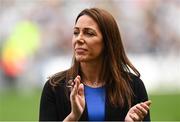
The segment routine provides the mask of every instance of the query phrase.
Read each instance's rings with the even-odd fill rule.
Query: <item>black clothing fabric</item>
[[[40,104],[40,110],[39,117],[39,121],[61,121],[65,119],[69,114],[71,111],[71,107],[70,100],[66,97],[65,90],[66,84],[65,86],[65,81],[59,81],[62,83],[54,88],[50,85],[49,81],[47,81],[44,86],[42,93]],[[141,79],[134,75],[131,75],[131,79],[133,79],[129,82],[135,95],[133,105],[148,100],[148,96],[144,85]],[[111,106],[108,101],[109,100],[106,100],[105,111],[105,120],[108,121],[118,121],[116,120],[124,121],[126,115],[129,109],[126,107],[123,108]],[[88,121],[88,118],[87,107],[85,104],[85,109],[80,119],[80,121]],[[144,121],[150,121],[150,115],[149,111],[147,115],[144,119]]]

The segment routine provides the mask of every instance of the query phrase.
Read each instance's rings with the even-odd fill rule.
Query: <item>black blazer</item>
[[[71,111],[71,106],[69,98],[68,100],[65,93],[65,81],[59,81],[63,84],[57,86],[53,89],[51,85],[50,86],[49,81],[47,81],[44,86],[42,93],[40,104],[40,110],[39,117],[39,121],[61,121],[65,119]],[[148,100],[148,98],[146,90],[144,85],[141,79],[140,79],[134,75],[131,75],[132,80],[130,81],[130,85],[131,85],[135,95],[133,105]],[[108,121],[112,120],[116,121],[117,120],[124,121],[126,115],[129,109],[126,107],[123,108],[111,106],[108,101],[109,100],[106,100],[105,111],[105,120]],[[85,106],[85,109],[80,119],[80,120],[87,121],[88,119],[87,106]],[[150,116],[149,111],[147,115],[144,119],[144,121],[150,121]]]

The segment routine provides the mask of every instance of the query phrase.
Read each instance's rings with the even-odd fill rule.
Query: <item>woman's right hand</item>
[[[72,121],[76,121],[79,120],[79,119],[81,116],[85,108],[85,101],[84,90],[84,86],[81,82],[81,78],[82,77],[78,76],[74,79],[74,87],[73,87],[70,95],[71,107],[71,113],[67,116],[70,116],[64,120],[66,120],[67,119]]]

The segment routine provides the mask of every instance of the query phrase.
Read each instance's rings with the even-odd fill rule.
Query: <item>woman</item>
[[[151,102],[146,100],[148,100],[147,93],[143,83],[140,79],[140,75],[136,68],[131,64],[127,57],[125,53],[120,34],[117,24],[111,14],[106,11],[102,9],[96,8],[91,8],[89,9],[84,9],[77,17],[75,23],[73,36],[72,41],[73,48],[74,54],[73,64],[71,68],[65,71],[56,74],[49,79],[46,83],[43,90],[41,98],[40,109],[40,121],[49,120],[47,121],[53,120],[76,121],[80,120],[95,121],[118,120],[124,121],[137,121],[141,120],[150,121],[149,108]],[[129,71],[132,70],[134,74]]]

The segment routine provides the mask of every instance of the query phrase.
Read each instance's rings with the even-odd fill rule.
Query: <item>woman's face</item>
[[[80,17],[75,25],[74,30],[74,32],[72,42],[73,47],[74,51],[74,54],[77,61],[82,62],[94,61],[98,60],[102,58],[103,42],[103,38],[100,30],[97,24],[90,16],[84,15]]]

